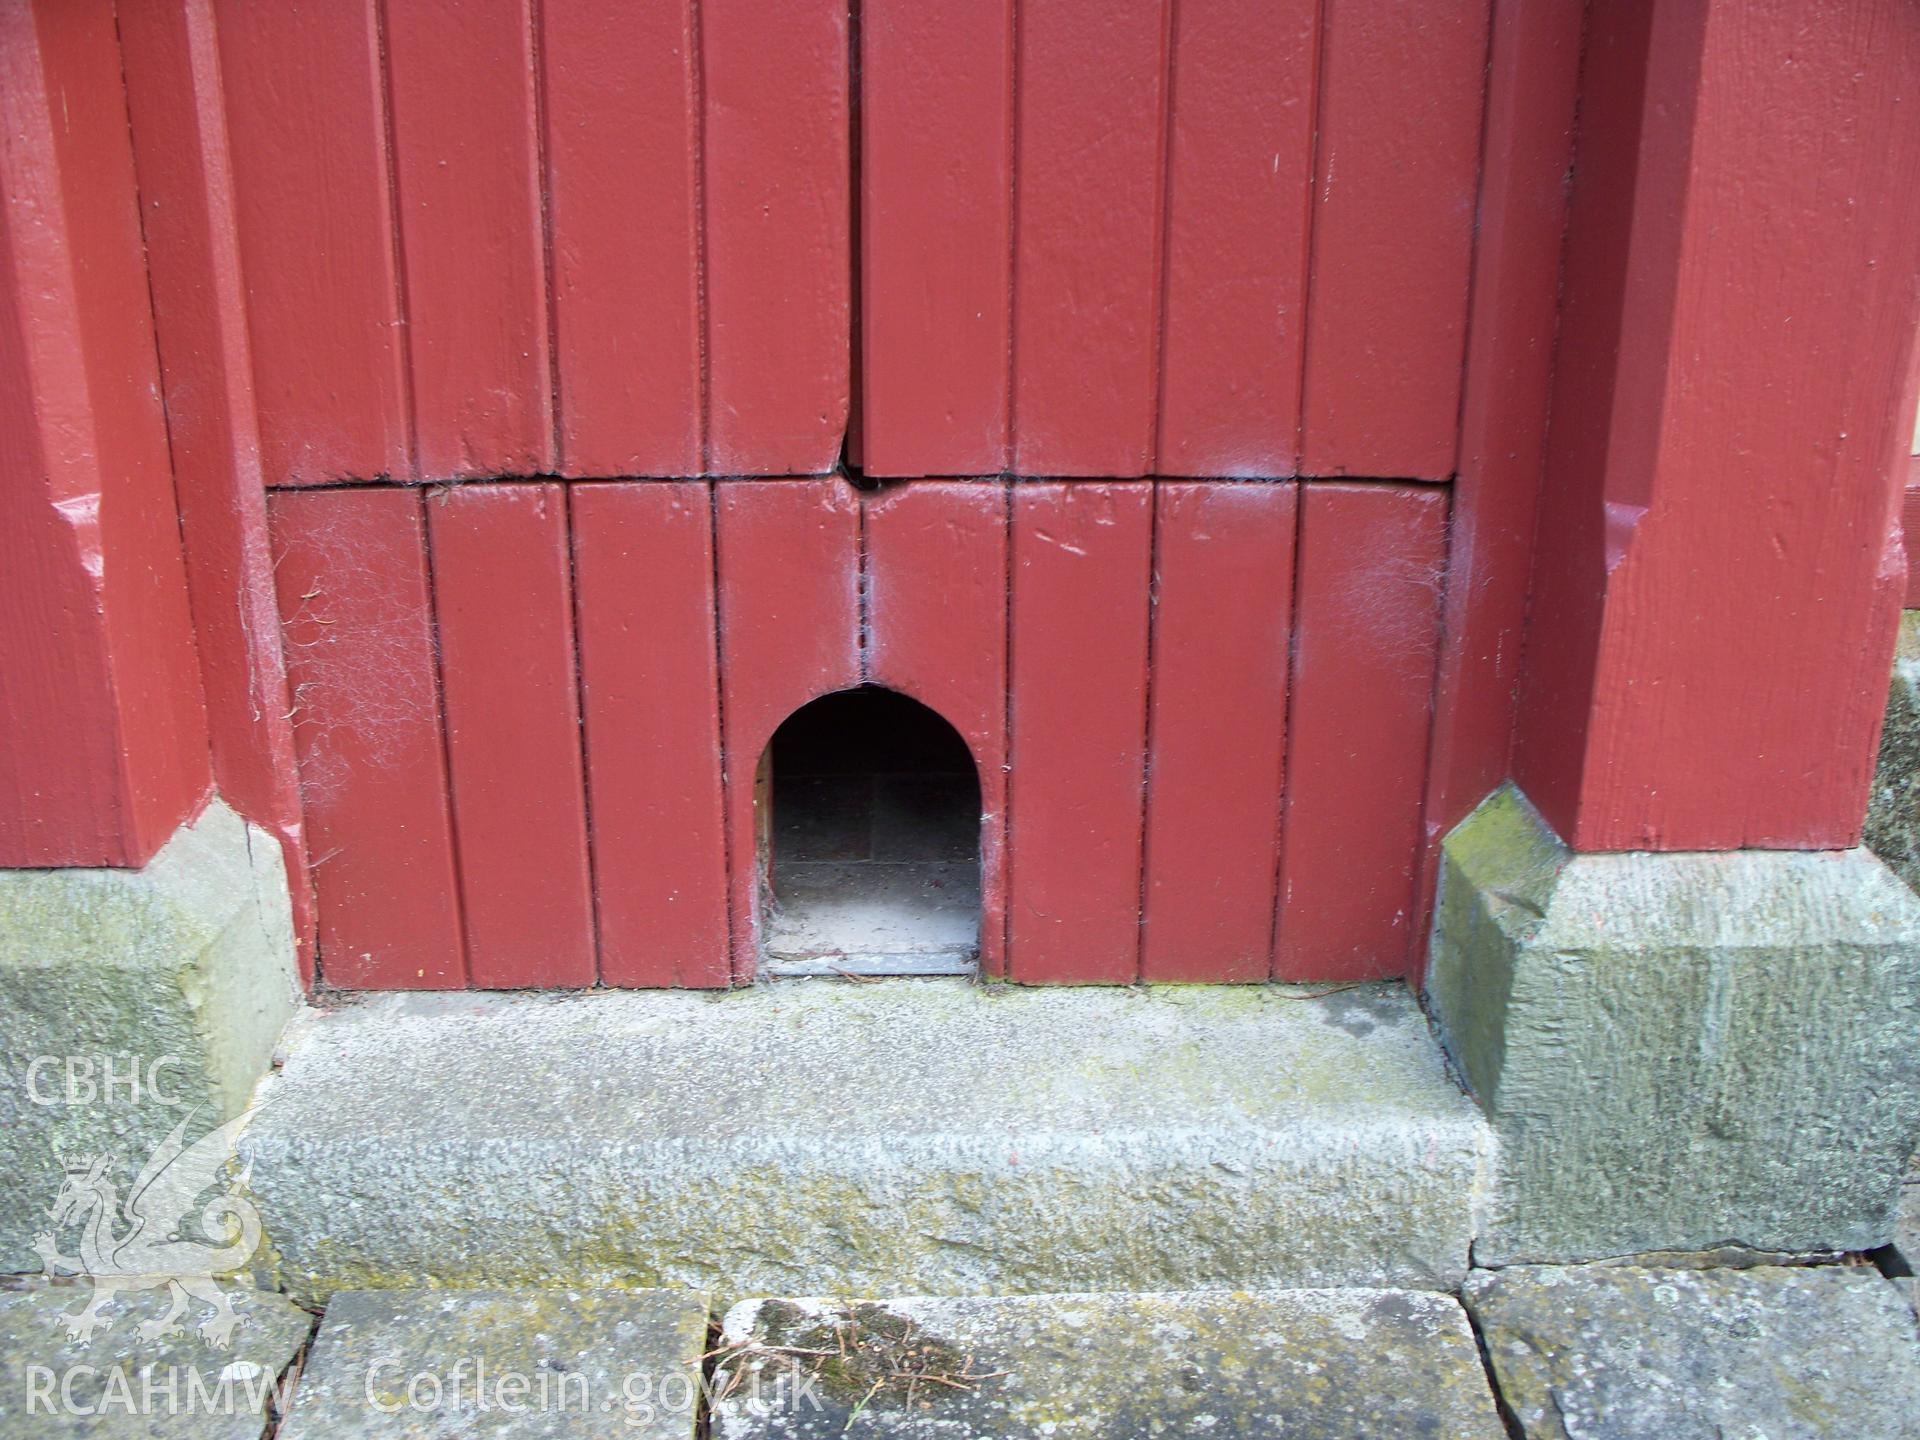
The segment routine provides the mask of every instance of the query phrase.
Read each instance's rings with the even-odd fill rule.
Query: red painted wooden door
[[[1353,0],[865,1],[855,28],[844,0],[632,7],[591,0],[289,8],[213,0],[261,445],[326,983],[350,987],[725,986],[754,977],[765,921],[760,761],[781,722],[821,694],[876,684],[923,701],[964,739],[981,781],[981,970],[1022,983],[1329,980],[1405,975],[1417,963],[1422,822],[1458,431],[1488,35],[1486,5]]]

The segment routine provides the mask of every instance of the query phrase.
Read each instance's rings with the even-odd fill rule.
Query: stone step
[[[1355,1286],[1454,1288],[1465,1273],[1478,1205],[1490,1181],[1493,1143],[1476,1108],[1451,1082],[1419,1008],[1399,984],[1317,993],[1284,987],[1027,990],[941,980],[775,982],[732,993],[620,992],[374,996],[306,1017],[290,1034],[281,1071],[263,1084],[242,1150],[284,1287],[311,1304],[338,1290],[412,1286],[679,1286],[722,1294],[953,1295]]]

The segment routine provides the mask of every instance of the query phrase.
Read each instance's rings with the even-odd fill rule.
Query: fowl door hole
[[[971,755],[962,737],[936,712],[894,691],[867,686],[820,697],[784,721],[766,749],[757,778],[765,970],[771,975],[971,974],[977,966],[981,903],[981,789]]]

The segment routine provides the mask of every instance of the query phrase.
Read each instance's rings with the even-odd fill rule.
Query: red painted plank
[[[552,469],[551,379],[530,0],[410,0],[385,6],[398,217],[421,469],[426,478],[544,473]]]
[[[469,976],[477,987],[522,988],[592,984],[596,974],[564,491],[557,485],[467,486],[429,495],[428,512],[435,610],[440,641],[449,766],[467,938]]]
[[[1344,981],[1402,976],[1413,962],[1413,876],[1417,856],[1446,550],[1447,493],[1442,489],[1378,485],[1325,484],[1304,486],[1301,503],[1290,736],[1275,975],[1285,981]]]
[[[311,982],[314,911],[306,860],[284,664],[275,609],[243,282],[235,233],[230,161],[211,0],[125,0],[117,10],[155,323],[169,418],[169,442],[200,671],[206,694],[214,780],[221,795],[241,815],[273,832],[281,845],[292,897],[302,979]]]
[[[734,980],[750,980],[757,966],[761,901],[755,795],[756,772],[769,740],[784,718],[814,697],[860,684],[859,506],[857,493],[843,479],[823,479],[718,483],[715,488],[716,549]]]
[[[1156,470],[1162,474],[1213,476],[1283,476],[1295,471],[1303,352],[1319,7],[1316,0],[1183,0],[1175,6],[1164,312]]]
[[[1920,313],[1920,131],[1909,116],[1920,71],[1920,10],[1884,0],[1854,8],[1845,24],[1810,25],[1795,7],[1712,3],[1596,8],[1589,24],[1559,342],[1515,775],[1550,824],[1577,849],[1841,848],[1857,843],[1870,789],[1901,598],[1895,458],[1911,435],[1913,344]]]
[[[1151,458],[1160,281],[1167,14],[1164,0],[1114,0],[1106,5],[1030,4],[1018,6],[1017,178],[1014,341],[1015,473],[1026,475],[1136,476],[1146,473]]]
[[[697,482],[574,486],[569,490],[602,981],[619,986],[727,986],[730,978],[725,822],[722,793],[713,599],[712,516],[708,484]]]
[[[870,681],[911,695],[942,715],[965,739],[974,758],[981,789],[982,923],[980,970],[991,977],[1003,974],[1005,920],[1007,515],[1007,489],[998,483],[932,482],[900,487],[866,499],[865,515]]]
[[[319,907],[320,967],[325,983],[342,988],[411,989],[463,988],[466,982],[457,874],[449,806],[421,496],[403,489],[280,491],[269,498],[269,516],[309,843]]]
[[[1443,650],[1435,700],[1434,736],[1414,934],[1427,936],[1442,838],[1508,775],[1545,449],[1575,109],[1584,11],[1580,5],[1495,0],[1479,227],[1462,417],[1460,468],[1454,491]]]
[[[1132,983],[1138,976],[1152,490],[1148,484],[1081,483],[1015,485],[1012,536],[1010,751],[1013,768],[1010,797],[1008,974],[1018,982]]]
[[[237,230],[247,288],[263,474],[270,485],[410,474],[404,341],[398,295],[375,0],[348,0],[324,6],[261,5],[248,0],[215,0],[221,70],[228,112]]]
[[[690,475],[701,471],[701,384],[697,192],[696,47],[689,0],[641,6],[614,0],[573,0],[541,7],[541,59],[544,72],[558,400],[560,473],[577,476]]]
[[[115,27],[111,9],[49,2],[0,10],[0,353],[0,693],[0,866],[142,865],[205,800],[209,787],[206,728],[168,460]]]
[[[1303,474],[1443,478],[1454,471],[1488,32],[1487,4],[1439,0],[1383,5],[1373,0],[1326,0],[1322,51],[1301,470]]]
[[[869,0],[862,8],[861,177],[864,460],[867,472],[878,475],[958,475],[998,473],[1007,467],[1008,347],[1010,319],[1011,0],[969,5],[930,5],[921,0]]]
[[[847,423],[849,394],[850,212],[847,8],[843,0],[740,0],[701,8],[705,143],[704,180],[707,265],[710,471],[719,474],[820,474],[838,460]]]
[[[1157,499],[1142,978],[1150,981],[1226,983],[1266,980],[1271,960],[1281,811],[1297,489],[1291,484],[1161,484]]]

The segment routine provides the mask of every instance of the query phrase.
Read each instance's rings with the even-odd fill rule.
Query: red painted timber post
[[[1920,8],[1896,0],[1597,0],[1589,18],[1527,660],[1516,737],[1515,778],[1557,831],[1579,850],[1843,847],[1858,843],[1905,577],[1899,518],[1920,270]]]
[[[170,470],[114,16],[110,7],[14,1],[0,11],[0,429],[0,866],[139,866],[205,802],[211,783],[207,731]]]
[[[241,271],[224,89],[211,0],[124,0],[117,9],[131,132],[194,630],[205,688],[214,783],[237,812],[274,833],[281,845],[293,907],[303,981],[312,981],[315,922],[313,889],[306,861],[290,702],[273,583],[245,281]]]

